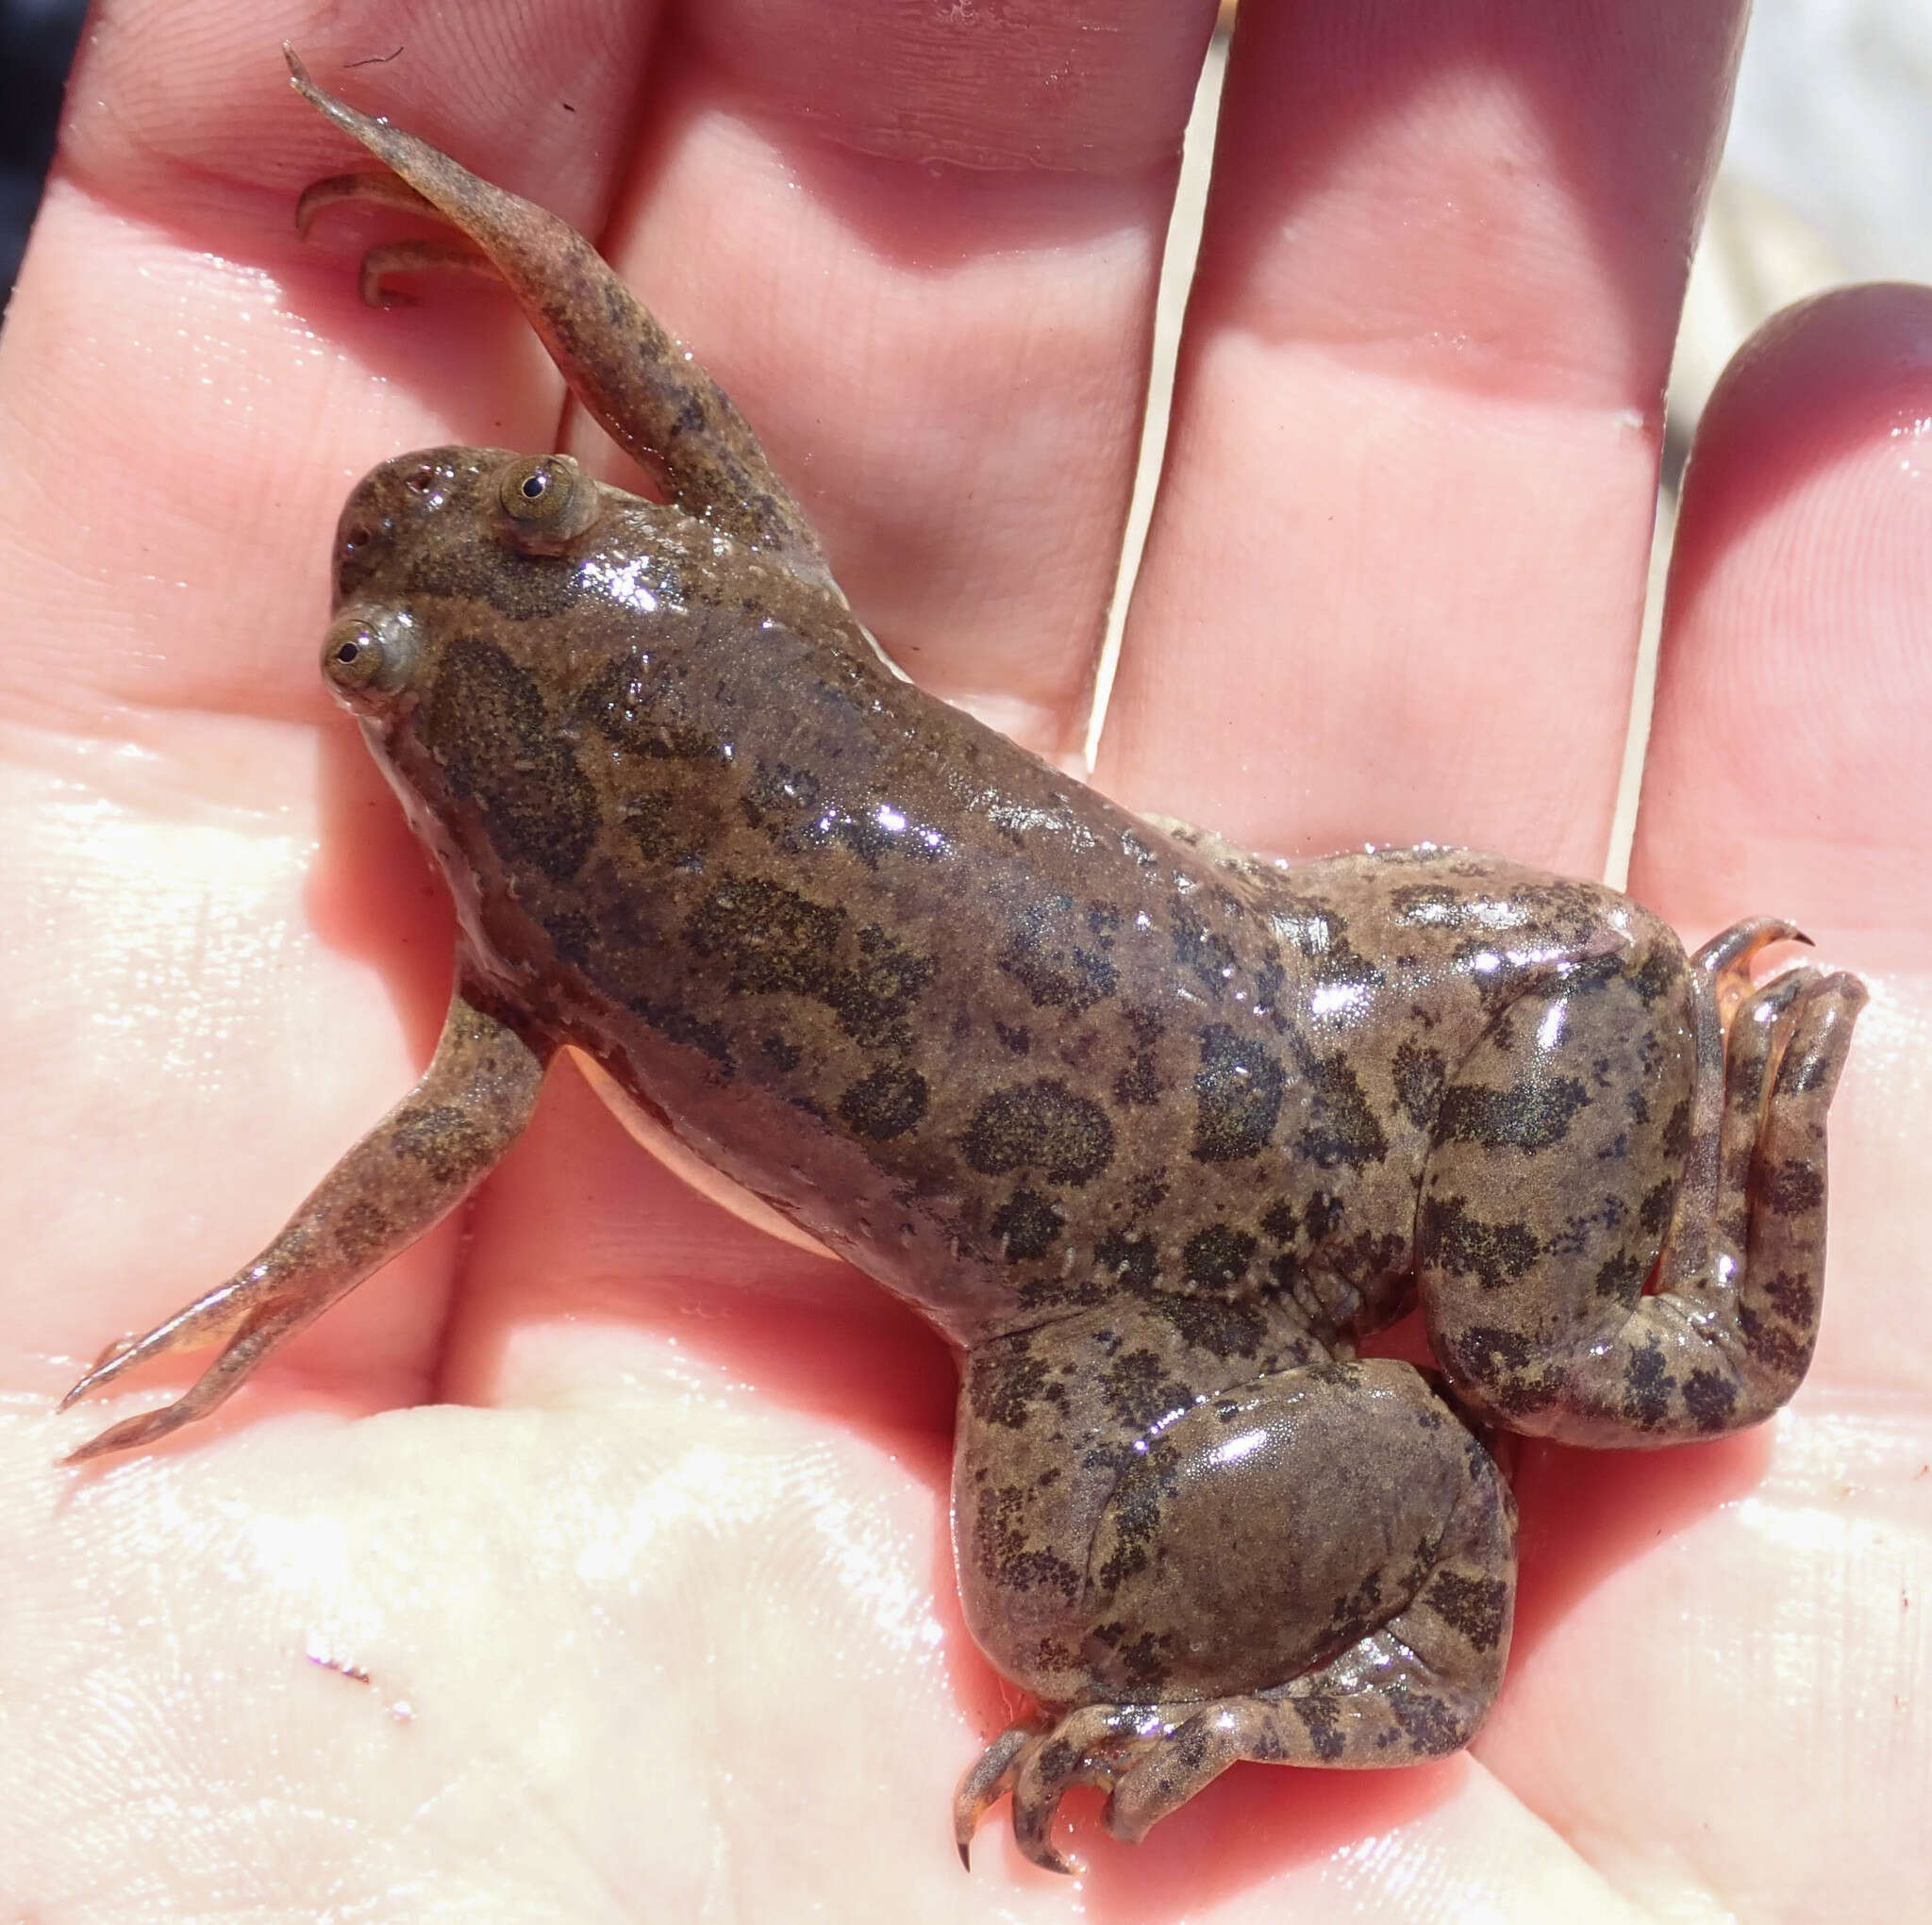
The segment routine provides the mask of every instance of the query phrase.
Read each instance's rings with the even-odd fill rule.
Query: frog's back
[[[839,611],[751,570],[736,584],[714,556],[703,577],[643,598],[617,551],[575,564],[574,598],[539,592],[549,560],[521,561],[518,578],[440,612],[462,633],[442,647],[435,687],[387,752],[438,817],[474,951],[547,1037],[588,1048],[702,1155],[933,1314],[957,1337],[1096,1303],[1117,1287],[1222,1299],[1293,1293],[1326,1321],[1380,1322],[1400,1297],[1434,1090],[1524,973],[1654,936],[1652,924],[1609,892],[1449,851],[1356,855],[1294,870],[1227,861],[1129,817],[974,722],[891,676]]]

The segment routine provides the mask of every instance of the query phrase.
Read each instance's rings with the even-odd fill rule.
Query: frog
[[[362,258],[364,298],[390,303],[397,274],[481,275],[509,290],[579,402],[663,499],[602,482],[570,456],[446,445],[385,460],[354,488],[338,523],[322,670],[449,885],[458,928],[449,1013],[422,1080],[330,1170],[258,1257],[149,1331],[110,1342],[62,1408],[168,1353],[221,1347],[182,1395],[120,1420],[70,1453],[75,1465],[152,1444],[213,1412],[278,1347],[465,1202],[520,1136],[559,1055],[581,1062],[624,1118],[756,1220],[844,1259],[923,1314],[959,1359],[952,1539],[966,1629],[1031,1706],[964,1770],[951,1814],[962,1864],[986,1813],[1007,1799],[1019,1851],[1048,1871],[1074,1868],[1052,1835],[1070,1788],[1099,1786],[1108,1831],[1137,1841],[1238,1762],[1386,1768],[1442,1758],[1473,1741],[1503,1685],[1518,1564],[1507,1440],[1647,1449],[1725,1435],[1772,1417],[1804,1380],[1822,1314],[1827,1115],[1866,992],[1856,977],[1767,955],[1804,936],[1781,918],[1746,919],[1692,952],[1649,909],[1607,888],[1454,847],[1371,848],[1291,866],[1125,809],[906,679],[854,612],[808,521],[727,395],[569,224],[322,90],[286,48],[295,91],[381,165],[312,184],[296,225],[343,203],[387,207],[437,224],[439,238],[380,242]],[[1419,1309],[1434,1368],[1374,1351],[1373,1339]]]

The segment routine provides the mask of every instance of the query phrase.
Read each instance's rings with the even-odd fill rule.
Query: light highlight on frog
[[[395,173],[319,183],[302,212],[349,198],[438,209],[464,239],[376,250],[364,286],[400,266],[491,271],[509,284],[584,405],[667,483],[668,506],[596,483],[571,459],[449,446],[384,463],[343,509],[324,668],[445,871],[460,912],[458,987],[437,1055],[418,1088],[334,1170],[260,1259],[145,1336],[112,1348],[75,1397],[166,1351],[222,1341],[221,1356],[176,1403],[119,1422],[75,1457],[146,1443],[213,1409],[269,1351],[457,1206],[518,1136],[555,1053],[573,1046],[702,1159],[926,1313],[962,1357],[954,1532],[965,1617],[984,1651],[1041,1707],[994,1741],[960,1784],[954,1819],[962,1856],[986,1807],[1010,1793],[1016,1838],[1035,1863],[1064,1869],[1049,1833],[1069,1785],[1104,1784],[1111,1830],[1136,1839],[1238,1759],[1360,1767],[1434,1758],[1469,1742],[1496,1695],[1507,1651],[1515,1578],[1513,1502],[1475,1424],[1613,1448],[1714,1435],[1763,1419],[1802,1381],[1819,1324],[1827,1109],[1864,992],[1853,978],[1799,968],[1754,987],[1750,959],[1791,925],[1746,921],[1690,958],[1656,917],[1605,888],[1451,850],[1362,853],[1285,871],[1137,820],[888,672],[833,582],[814,536],[733,407],[568,227],[310,86],[297,86]],[[1408,1365],[1355,1352],[1419,1296],[1453,1404]]]

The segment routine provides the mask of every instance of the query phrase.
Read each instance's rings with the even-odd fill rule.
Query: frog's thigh
[[[1377,1360],[1291,1369],[1231,1386],[1153,1426],[1085,1427],[1070,1388],[1063,1461],[1047,1464],[1035,1437],[1003,1452],[996,1416],[961,1439],[958,1550],[970,1620],[995,1661],[1063,1716],[1003,1736],[962,1785],[956,1814],[963,1846],[984,1807],[1010,1789],[1020,1846],[1041,1864],[1059,1864],[1047,1839],[1060,1795],[1077,1782],[1111,1786],[1110,1826],[1135,1837],[1240,1759],[1341,1766],[1395,1765],[1454,1750],[1472,1737],[1496,1691],[1507,1651],[1514,1583],[1514,1505],[1489,1454],[1405,1363]],[[1133,1359],[1133,1335],[1115,1320],[1115,1364]]]

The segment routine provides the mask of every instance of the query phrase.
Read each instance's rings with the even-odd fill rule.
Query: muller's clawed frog
[[[458,1205],[525,1127],[551,1055],[572,1045],[699,1156],[926,1314],[962,1358],[954,1501],[958,1575],[973,1635],[1041,1711],[994,1740],[957,1795],[958,1842],[1008,1792],[1022,1850],[1051,1867],[1057,1803],[1075,1783],[1108,1786],[1110,1828],[1136,1839],[1238,1759],[1366,1767],[1436,1757],[1468,1742],[1497,1692],[1512,1623],[1515,1510],[1476,1424],[1607,1448],[1711,1436],[1763,1419],[1802,1380],[1819,1326],[1827,1111],[1864,991],[1854,978],[1799,967],[1753,987],[1751,958],[1792,926],[1745,921],[1690,957],[1657,918],[1608,889],[1451,850],[1378,851],[1283,869],[1136,819],[891,672],[834,584],[814,534],[723,394],[567,225],[315,89],[291,55],[298,90],[391,171],[317,183],[301,211],[353,197],[437,214],[462,238],[375,249],[364,288],[400,267],[493,273],[510,287],[581,402],[666,484],[668,506],[599,484],[569,457],[446,446],[384,463],[357,487],[341,518],[324,669],[448,876],[461,918],[456,989],[437,1054],[417,1088],[339,1164],[259,1258],[144,1336],[112,1346],[73,1398],[165,1352],[221,1342],[221,1355],[176,1402],[115,1424],[74,1458],[145,1444],[212,1410],[272,1350]],[[1446,1387],[1356,1346],[1419,1299]]]

